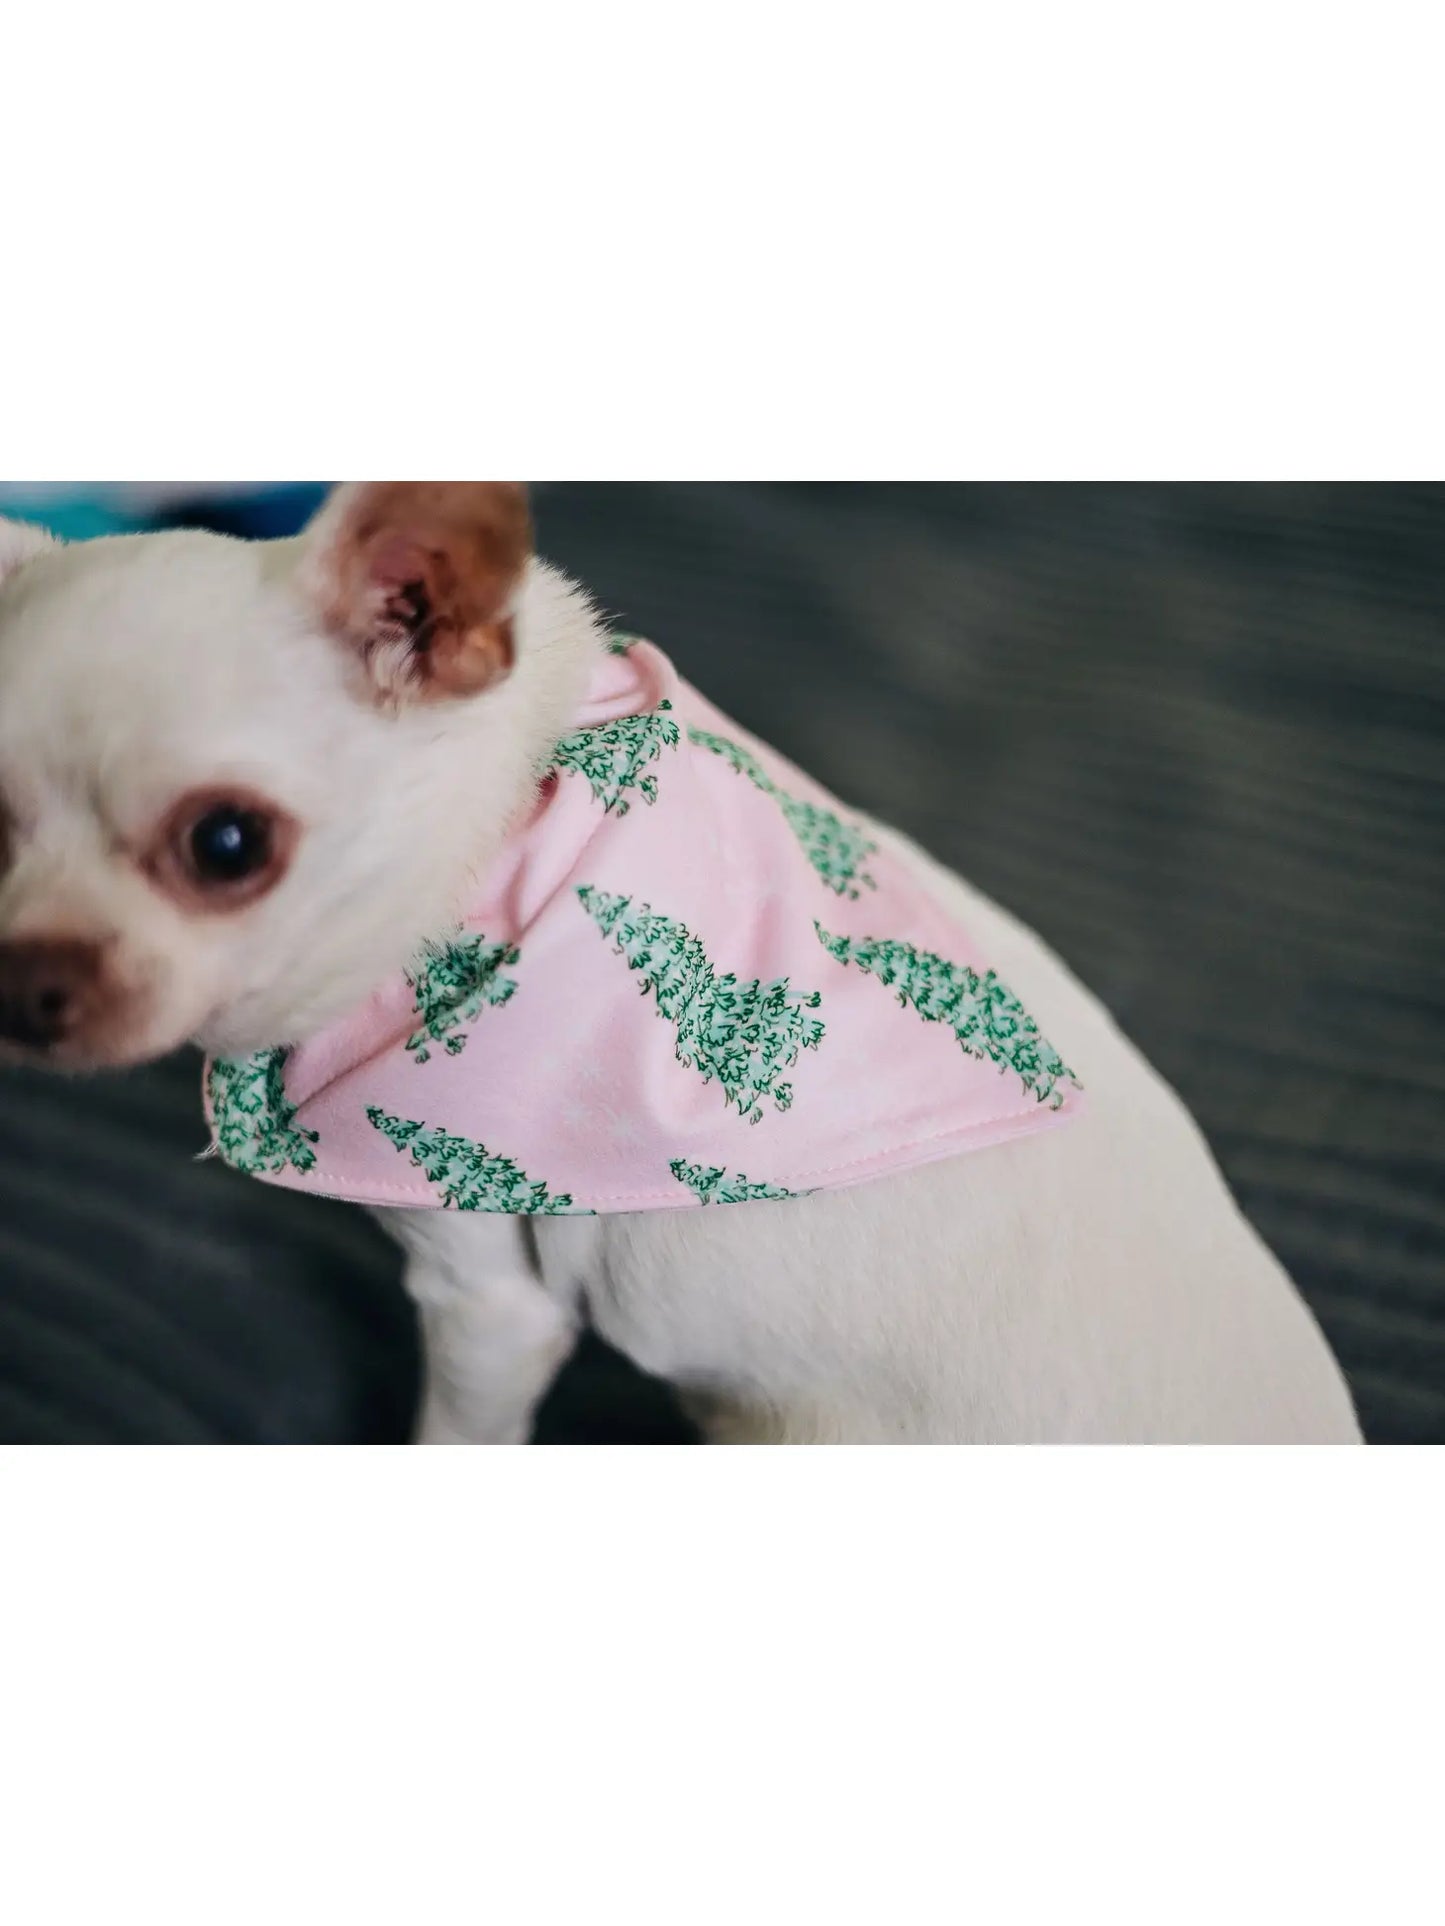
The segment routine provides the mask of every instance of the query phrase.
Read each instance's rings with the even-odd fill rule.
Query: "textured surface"
[[[713,699],[848,799],[898,824],[1033,924],[1109,1005],[1193,1107],[1244,1204],[1309,1296],[1350,1377],[1368,1433],[1377,1440],[1445,1441],[1445,951],[1441,872],[1445,849],[1445,488],[872,486],[548,487],[538,499],[542,544],[633,630],[654,634]],[[203,1142],[193,1063],[88,1085],[0,1077],[0,1439],[384,1439],[404,1434],[415,1384],[414,1330],[386,1243],[360,1217],[187,1161]],[[663,1397],[593,1346],[569,1372],[543,1417],[548,1438],[655,1439],[678,1435]],[[223,520],[246,529],[246,507],[228,502]]]

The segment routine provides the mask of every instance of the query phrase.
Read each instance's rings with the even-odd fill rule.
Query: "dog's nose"
[[[100,952],[96,945],[75,939],[27,939],[0,944],[0,1040],[31,1049],[46,1049],[61,1040],[72,1028],[85,995],[93,986],[99,974]]]

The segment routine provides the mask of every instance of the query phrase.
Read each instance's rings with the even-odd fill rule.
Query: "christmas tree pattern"
[[[801,1049],[816,1049],[824,1034],[824,1022],[804,1013],[819,1006],[820,994],[791,991],[787,977],[764,984],[757,979],[740,983],[734,974],[716,975],[699,941],[681,923],[653,912],[647,903],[634,911],[631,899],[583,886],[576,891],[584,907],[631,969],[640,973],[640,992],[654,995],[659,1013],[677,1027],[676,1059],[722,1087],[726,1100],[753,1124],[761,1120],[760,1100],[767,1097],[779,1111],[786,1111],[793,1102],[792,1085],[779,1079],[781,1071],[795,1064]]]
[[[553,765],[560,773],[581,773],[590,784],[594,798],[602,803],[605,812],[621,817],[629,811],[626,791],[635,790],[649,806],[656,802],[658,792],[656,775],[641,773],[667,748],[677,748],[681,737],[668,700],[663,700],[655,711],[622,717],[603,725],[577,730],[558,740],[553,753]]]
[[[500,971],[519,962],[519,950],[504,944],[488,944],[484,936],[475,935],[440,945],[429,951],[420,970],[407,978],[415,993],[415,1011],[422,1025],[407,1039],[405,1047],[419,1065],[430,1061],[429,1043],[441,1042],[448,1056],[458,1055],[465,1047],[468,1035],[456,1026],[474,1020],[484,1008],[504,1005],[516,991],[516,979],[500,975]]]
[[[691,1164],[680,1158],[671,1161],[669,1167],[674,1177],[693,1191],[701,1203],[731,1203],[769,1199],[788,1199],[796,1194],[787,1189],[764,1182],[752,1182],[741,1172],[731,1176],[723,1169]]]
[[[375,1106],[368,1106],[366,1113],[373,1127],[386,1136],[398,1151],[408,1151],[411,1161],[442,1194],[445,1206],[459,1210],[528,1215],[593,1214],[576,1211],[570,1194],[550,1195],[545,1184],[529,1178],[511,1159],[493,1154],[480,1142],[390,1114]]]
[[[857,826],[848,824],[832,812],[793,795],[779,787],[749,750],[725,737],[694,727],[689,728],[689,740],[723,759],[777,803],[812,867],[830,890],[853,901],[859,897],[859,884],[873,889],[877,883],[862,865],[877,846]]]
[[[281,1172],[289,1165],[304,1173],[315,1166],[318,1133],[295,1125],[295,1108],[286,1097],[283,1074],[287,1051],[275,1047],[240,1058],[213,1060],[208,1073],[208,1091],[218,1147],[226,1162],[250,1175]]]
[[[1015,1072],[1038,1103],[1049,1101],[1056,1110],[1064,1100],[1063,1082],[1079,1087],[1077,1079],[1015,996],[991,969],[986,976],[903,942],[869,938],[853,939],[832,935],[815,923],[820,942],[842,965],[853,963],[896,991],[900,1006],[913,1008],[925,1021],[948,1023],[965,1052]]]

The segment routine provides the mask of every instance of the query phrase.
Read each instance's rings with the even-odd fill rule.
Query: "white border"
[[[1427,1451],[277,1451],[7,1452],[6,1701],[0,1906],[25,1926],[140,1919],[152,1926],[460,1918],[492,1921],[868,1921],[1347,1922],[1427,1918],[1438,1892],[1439,1456]]]
[[[359,15],[346,33],[323,11],[257,0],[240,20],[136,4],[117,12],[32,10],[7,23],[1,464],[35,474],[314,474],[961,478],[1438,477],[1445,444],[1436,238],[1441,146],[1430,10],[1383,0],[1374,9],[1220,0],[1205,13],[1140,4],[854,8],[741,0],[725,12],[660,4]]]

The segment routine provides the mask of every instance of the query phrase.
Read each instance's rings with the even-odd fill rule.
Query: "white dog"
[[[189,532],[56,545],[40,530],[0,521],[0,1049],[65,1069],[137,1063],[194,1038],[213,1055],[209,1103],[223,1154],[258,1175],[374,1202],[403,1245],[427,1343],[423,1441],[518,1442],[585,1318],[639,1365],[676,1385],[713,1440],[750,1442],[1359,1441],[1342,1376],[1287,1276],[1240,1215],[1187,1112],[1039,940],[898,836],[846,814],[676,682],[658,652],[610,644],[585,594],[533,554],[524,492],[510,483],[345,485],[298,541],[255,545]],[[650,900],[609,892],[572,857],[603,834],[614,868],[651,847]],[[704,833],[688,861],[666,839],[688,786]],[[386,1102],[365,1088],[372,1032],[391,1038]],[[791,907],[779,878],[800,898],[782,971],[769,933]],[[673,874],[690,916],[664,918],[654,873]],[[464,1102],[486,1115],[490,1149],[455,1114]],[[877,1074],[849,1081],[851,1052],[872,1050]],[[478,890],[507,927],[477,928]],[[894,900],[909,929],[871,930]]]

